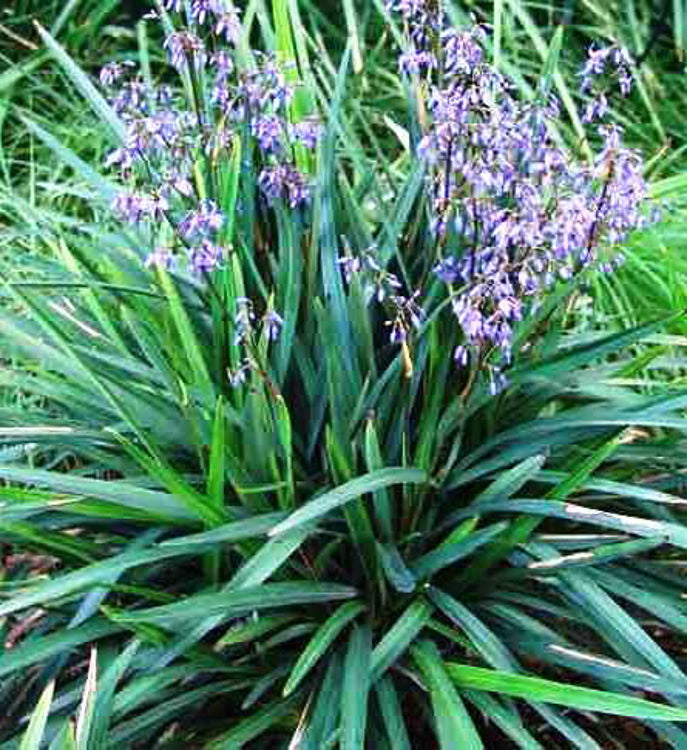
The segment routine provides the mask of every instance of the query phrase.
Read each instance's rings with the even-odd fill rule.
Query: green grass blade
[[[321,625],[301,652],[290,674],[283,691],[283,695],[287,696],[293,692],[331,645],[344,628],[364,610],[365,606],[359,602],[349,602],[342,605]]]
[[[225,618],[247,615],[254,611],[304,604],[315,604],[353,598],[357,592],[351,587],[335,584],[291,581],[286,583],[270,583],[239,590],[233,590],[212,594],[199,594],[175,603],[147,609],[128,612],[117,612],[115,620],[124,623],[150,623],[163,625],[174,625],[178,623],[197,620],[199,611],[208,617],[217,614]]]
[[[432,608],[425,601],[419,600],[412,603],[403,613],[375,647],[372,653],[371,663],[372,681],[376,682],[405,652],[431,618]]]
[[[390,543],[386,544],[381,544],[377,543],[377,551],[385,576],[394,589],[401,593],[409,593],[413,591],[417,585],[417,581],[411,570],[406,564],[396,546]]]
[[[523,750],[545,750],[543,746],[527,731],[516,711],[506,707],[501,704],[489,694],[470,691],[466,691],[465,698],[479,709],[487,721],[493,721],[502,731],[516,743],[517,747]]]
[[[76,750],[76,743],[74,733],[74,724],[69,720],[67,720],[56,734],[48,749],[51,750]]]
[[[91,727],[88,737],[91,744],[86,747],[99,748],[105,746],[108,729],[111,721],[114,707],[114,698],[117,686],[124,676],[141,645],[140,641],[133,639],[102,675],[97,691]]]
[[[61,45],[54,39],[52,35],[37,22],[35,22],[36,29],[43,42],[71,81],[90,105],[93,110],[108,127],[118,142],[122,143],[125,139],[125,128],[123,123],[91,81],[89,77],[84,72],[67,53]]]
[[[19,745],[19,750],[40,750],[54,693],[55,683],[53,679],[45,688],[31,716],[28,727]]]
[[[444,592],[431,586],[428,593],[432,603],[450,620],[467,635],[480,655],[493,667],[506,671],[517,671],[517,665],[513,656],[499,638],[488,628],[465,606]]]
[[[181,522],[193,520],[196,515],[190,511],[174,496],[166,493],[147,489],[125,482],[98,480],[57,472],[2,465],[0,469],[0,477],[6,480],[22,484],[46,487],[55,492],[72,494],[86,498],[96,498],[126,507],[136,508],[150,513],[152,517],[167,517],[176,519]]]
[[[387,675],[378,680],[374,687],[376,696],[378,702],[389,741],[394,750],[411,750],[411,745],[398,697],[392,679]]]
[[[102,200],[109,205],[117,194],[118,189],[116,185],[102,176],[86,162],[77,155],[74,151],[63,144],[49,132],[28,117],[18,115],[21,121],[28,130],[54,152],[59,159],[69,166],[89,185],[101,196]]]
[[[342,729],[341,746],[342,750],[359,750],[365,745],[369,690],[370,686],[371,633],[368,626],[354,626],[349,641],[344,663],[341,711],[342,721]]]
[[[338,724],[342,699],[342,674],[343,668],[341,655],[335,651],[331,656],[325,674],[318,687],[311,693],[310,700],[314,702],[314,707],[307,721],[306,727],[303,733],[303,750],[318,750],[325,746],[325,742],[335,730]]]
[[[319,518],[361,496],[391,486],[403,484],[424,484],[428,479],[427,473],[421,469],[393,467],[377,470],[351,480],[327,492],[308,502],[271,530],[270,536],[275,536]]]
[[[163,268],[158,267],[158,277],[168,302],[171,315],[178,332],[181,343],[194,376],[196,384],[205,398],[206,402],[214,406],[216,399],[215,389],[211,379],[203,353],[203,349],[172,278]]]
[[[466,538],[454,543],[444,544],[419,558],[410,566],[417,579],[427,579],[449,565],[468,556],[489,542],[508,528],[509,524],[505,522],[500,522],[473,533]]]
[[[471,750],[480,750],[483,746],[478,733],[459,695],[447,674],[447,667],[435,645],[428,641],[423,641],[412,648],[412,655],[426,681],[431,695],[437,732],[441,750],[451,750],[457,746]]]
[[[664,705],[631,696],[557,682],[542,678],[515,674],[455,663],[447,663],[446,668],[451,679],[459,688],[497,693],[531,701],[541,701],[579,710],[606,713],[629,717],[651,719],[661,721],[687,721],[687,709]]]
[[[242,721],[234,728],[223,736],[212,741],[206,745],[207,750],[237,750],[265,732],[273,726],[281,722],[294,709],[295,699],[287,699],[271,703]]]
[[[121,629],[117,626],[99,617],[78,627],[59,631],[38,637],[28,639],[11,649],[3,651],[0,655],[0,678],[22,670],[49,659],[71,651],[77,647],[86,643],[92,643],[112,635]]]
[[[76,750],[88,750],[91,746],[89,743],[96,699],[98,662],[97,648],[92,645],[91,650],[88,671],[77,718],[75,730]]]

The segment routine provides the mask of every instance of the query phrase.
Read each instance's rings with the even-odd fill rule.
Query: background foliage
[[[251,2],[242,17],[255,42],[298,59],[301,76],[326,125],[311,221],[245,209],[236,222],[236,259],[221,280],[229,300],[242,282],[259,299],[266,284],[299,324],[274,346],[263,333],[254,343],[265,364],[243,392],[231,388],[217,359],[217,300],[193,277],[144,270],[145,242],[112,220],[107,206],[114,187],[97,166],[112,145],[79,71],[95,76],[102,62],[125,56],[164,58],[154,25],[134,25],[138,10],[116,3],[72,2],[60,7],[17,2],[3,34],[0,85],[0,254],[2,258],[0,462],[0,538],[5,556],[0,583],[0,734],[7,747],[327,747],[370,747],[465,746],[575,747],[685,745],[684,602],[684,356],[684,235],[683,6],[675,0],[666,14],[649,3],[526,4],[518,0],[449,6],[458,23],[471,12],[493,26],[494,57],[527,96],[541,75],[555,28],[563,22],[567,41],[552,85],[569,105],[566,138],[575,139],[577,67],[590,40],[620,40],[641,60],[634,98],[615,113],[633,143],[644,148],[653,195],[665,201],[662,223],[630,239],[625,267],[612,279],[589,274],[525,323],[510,387],[497,398],[456,374],[448,358],[457,334],[447,322],[426,323],[412,346],[412,370],[390,345],[379,311],[365,304],[360,287],[343,288],[321,271],[335,262],[343,235],[355,252],[377,241],[391,266],[414,268],[422,254],[421,180],[407,146],[407,106],[381,4]],[[251,203],[250,166],[229,204]],[[27,21],[36,14],[51,34],[40,37]],[[60,53],[53,38],[68,50],[78,69]]]

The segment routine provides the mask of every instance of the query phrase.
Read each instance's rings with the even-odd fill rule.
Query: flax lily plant
[[[214,0],[166,0],[144,22],[163,25],[165,57],[150,55],[143,26],[137,63],[110,61],[97,80],[84,72],[46,30],[41,37],[112,140],[104,165],[86,162],[34,118],[23,116],[23,126],[70,167],[75,200],[69,213],[15,199],[16,241],[27,255],[6,271],[0,318],[3,399],[0,459],[0,539],[14,550],[0,585],[0,734],[7,747],[171,747],[408,748],[435,741],[443,748],[499,746],[507,736],[517,747],[602,747],[610,730],[600,714],[623,715],[650,741],[686,745],[687,680],[673,642],[687,627],[679,558],[687,545],[680,493],[685,395],[643,375],[659,354],[648,342],[665,322],[660,320],[610,335],[575,327],[589,279],[614,270],[626,234],[648,225],[639,154],[624,150],[612,123],[584,147],[561,140],[550,89],[561,48],[561,33],[552,40],[535,99],[523,102],[489,62],[480,28],[452,28],[431,1],[380,6],[401,54],[398,84],[408,94],[407,153],[392,163],[360,143],[349,92],[357,56],[318,60],[296,2],[273,2],[270,17]],[[624,54],[593,49],[583,81],[598,73],[629,86]],[[604,114],[600,97],[586,119]]]

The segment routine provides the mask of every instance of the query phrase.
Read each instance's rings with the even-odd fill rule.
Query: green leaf
[[[303,543],[310,532],[308,527],[295,530],[278,538],[269,539],[258,551],[248,558],[234,575],[229,585],[233,588],[246,588],[260,584],[275,572]]]
[[[180,693],[175,693],[163,700],[159,700],[150,708],[123,722],[118,722],[108,736],[109,747],[135,747],[140,744],[149,745],[153,737],[157,739],[172,722],[177,721],[180,717],[199,710],[206,702],[223,698],[223,694],[230,693],[237,689],[247,687],[244,680],[229,679],[221,682],[215,681],[196,689],[188,689]],[[254,714],[251,718],[254,727],[263,716],[261,711],[260,715]],[[236,744],[229,744],[224,747],[237,748]]]
[[[494,68],[498,70],[500,68],[502,49],[503,27],[504,3],[507,0],[494,0],[493,21],[493,62]]]
[[[137,639],[133,639],[122,652],[102,674],[95,698],[90,733],[87,735],[90,743],[87,747],[99,748],[105,746],[107,734],[114,706],[114,699],[117,686],[124,676],[137,652],[141,644]]]
[[[412,564],[412,570],[417,579],[431,578],[434,574],[457,561],[466,557],[489,542],[508,528],[509,524],[505,522],[499,522],[479,531],[471,533],[468,537],[454,543],[443,544],[434,550],[422,556]]]
[[[627,653],[633,661],[638,655],[657,671],[672,678],[687,682],[685,675],[674,659],[644,630],[636,618],[624,609],[584,571],[561,571],[559,575],[565,586],[561,587],[561,593],[575,606],[582,606],[590,623],[596,630],[601,638],[609,643],[613,649],[622,654]],[[542,551],[547,548],[542,544]]]
[[[15,538],[21,540],[22,544],[66,558],[71,558],[86,563],[92,562],[99,554],[98,547],[84,540],[75,539],[66,533],[46,530],[30,523],[16,522],[0,522],[0,531],[9,539]]]
[[[213,530],[213,536],[198,535],[189,537],[189,545],[181,543],[181,539],[173,540],[149,549],[125,552],[98,563],[80,568],[47,581],[38,583],[32,588],[0,603],[0,617],[25,608],[45,603],[57,598],[110,582],[112,578],[131,568],[183,555],[195,555],[204,548],[220,541],[234,541],[250,538],[264,533],[264,519],[257,517]],[[293,542],[293,537],[282,544],[266,545],[237,573],[242,579],[254,580],[256,575],[266,570],[271,573],[273,563],[282,564],[284,551],[288,552]]]
[[[31,119],[19,114],[19,118],[28,130],[56,154],[65,164],[70,166],[88,184],[98,192],[102,200],[109,205],[117,193],[117,185],[102,176],[71,149],[66,146],[51,134]]]
[[[42,40],[66,74],[104,124],[108,127],[118,142],[124,143],[126,135],[124,124],[84,72],[65,51],[61,45],[38,22],[34,22],[36,29]]]
[[[491,666],[507,671],[517,671],[517,665],[515,659],[502,642],[465,606],[444,592],[434,587],[430,587],[428,593],[431,601],[445,616],[466,633],[476,650]]]
[[[113,481],[109,482],[98,479],[88,479],[78,476],[40,469],[29,469],[11,466],[0,466],[0,477],[10,481],[47,487],[54,491],[94,498],[145,511],[155,517],[166,517],[187,522],[194,519],[194,514],[172,495],[142,488],[127,482]]]
[[[384,488],[373,493],[374,516],[381,533],[382,538],[386,541],[393,539],[393,511],[389,494]],[[365,458],[368,470],[373,471],[382,469],[384,465],[378,438],[373,419],[368,419],[365,428]]]
[[[327,650],[347,624],[365,610],[365,606],[359,602],[349,602],[342,605],[322,624],[302,651],[291,672],[283,690],[283,695],[287,696],[292,693],[317,662]]]
[[[11,92],[12,88],[25,77],[29,75],[42,66],[49,57],[48,53],[42,52],[25,58],[19,62],[7,67],[0,75],[0,93],[6,93]]]
[[[409,593],[413,591],[417,584],[416,578],[405,563],[398,550],[393,544],[383,544],[377,543],[377,551],[385,574],[388,580],[395,590],[401,593]]]
[[[203,355],[203,349],[172,278],[165,269],[158,265],[157,270],[160,283],[168,302],[171,315],[175,325],[185,354],[189,365],[194,375],[195,383],[203,395],[206,404],[216,404],[215,388],[210,377],[206,362]]]
[[[172,548],[176,546],[186,547],[188,545],[197,545],[202,547],[232,542],[264,535],[280,520],[284,518],[286,514],[281,512],[276,512],[258,515],[226,524],[205,532],[177,537],[163,541],[158,545],[160,549]]]
[[[338,652],[334,652],[331,657],[323,679],[310,695],[310,700],[314,702],[314,708],[311,715],[307,719],[307,723],[302,736],[303,750],[320,750],[325,746],[325,742],[334,731],[338,723],[342,700],[342,673],[343,669],[341,656]]]
[[[280,243],[279,251],[280,261],[278,275],[275,281],[279,311],[284,321],[276,346],[276,371],[279,384],[283,383],[290,365],[298,321],[303,281],[303,262],[300,235],[296,233],[294,225],[285,209],[278,214]]]
[[[304,604],[316,604],[355,597],[356,589],[342,585],[314,582],[291,582],[283,583],[269,583],[244,589],[227,591],[211,594],[196,594],[176,603],[142,610],[119,612],[113,617],[117,622],[128,623],[156,623],[162,625],[168,625],[189,620],[195,621],[200,613],[207,617],[217,614],[225,618],[242,616],[258,610]]]
[[[372,681],[376,681],[400,658],[431,618],[432,608],[422,600],[417,600],[408,607],[375,647],[372,653],[371,663]]]
[[[540,523],[539,519],[530,515],[525,515],[516,520],[502,538],[495,543],[479,558],[474,561],[464,575],[465,580],[475,580],[483,577],[486,571],[518,545],[527,541]],[[563,482],[552,490],[548,496],[561,500],[565,499],[588,479],[591,474],[609,457],[614,453],[620,443],[620,437],[616,436],[602,444],[588,456],[577,462],[570,473]],[[483,505],[492,505],[491,501],[486,501]],[[538,515],[535,510],[534,516]],[[563,507],[562,503],[558,504]]]
[[[220,513],[224,513],[225,501],[224,495],[225,481],[225,454],[226,450],[225,439],[225,414],[223,398],[219,396],[216,403],[212,432],[212,438],[206,484],[206,494],[209,500]],[[221,563],[220,550],[216,549],[207,554],[204,562],[206,573],[211,581],[218,582]]]
[[[437,732],[440,744],[442,750],[451,750],[457,746],[474,750],[478,750],[484,747],[471,718],[447,673],[447,666],[441,657],[437,648],[431,641],[423,641],[412,648],[411,653],[426,680],[431,695]]]
[[[220,229],[220,237],[223,244],[231,245],[234,238],[234,233],[236,210],[241,169],[241,139],[239,134],[235,134],[232,138],[231,145],[231,156],[227,166],[224,188],[222,192],[222,210],[225,217],[225,222]]]
[[[315,225],[318,229],[321,271],[325,297],[331,312],[333,338],[331,344],[336,346],[339,352],[338,363],[350,377],[349,389],[356,388],[357,378],[352,367],[353,359],[350,327],[348,323],[345,296],[340,266],[338,262],[339,256],[335,218],[335,150],[339,124],[346,86],[346,80],[350,58],[350,48],[347,48],[341,59],[334,92],[326,119],[327,125],[321,148],[320,166],[317,182],[319,189],[315,203],[316,217]]]
[[[662,536],[665,542],[687,550],[687,528],[678,524],[617,514],[571,503],[547,500],[513,500],[486,503],[479,508],[482,514],[497,512],[509,512],[524,513],[528,515],[567,519],[580,523],[587,523],[628,533],[639,536],[655,539]],[[467,509],[462,515],[473,515]],[[525,540],[519,540],[519,544]]]
[[[552,379],[563,377],[571,373],[578,373],[582,367],[601,358],[625,348],[669,324],[678,317],[680,313],[652,321],[628,330],[599,337],[591,342],[582,344],[557,353],[545,361],[514,370],[511,375],[512,381],[517,383],[535,378],[547,378]]]
[[[12,649],[3,651],[0,655],[0,678],[38,663],[71,651],[76,647],[86,643],[91,643],[120,631],[119,627],[101,618],[93,618],[88,622],[76,628],[57,630],[49,634],[27,639]]]
[[[664,705],[631,696],[552,681],[542,678],[515,674],[455,663],[446,663],[446,669],[451,679],[458,687],[465,689],[498,693],[532,701],[539,701],[560,705],[579,710],[605,713],[636,718],[651,719],[661,721],[687,721],[687,709]]]
[[[377,681],[374,688],[389,741],[394,750],[411,750],[411,745],[398,698],[391,676],[386,675]]]
[[[266,693],[267,693],[274,684],[282,679],[289,671],[289,664],[281,664],[256,681],[247,695],[241,704],[241,710],[246,711],[255,705],[256,702]],[[303,626],[294,626],[298,628]]]
[[[40,750],[55,688],[55,683],[53,679],[45,688],[31,716],[28,727],[22,738],[21,742],[19,746],[19,750]]]
[[[557,555],[527,564],[528,569],[541,573],[556,573],[562,569],[582,567],[607,563],[620,558],[643,553],[665,544],[665,536],[656,537],[609,544],[601,544],[590,549],[568,555]]]
[[[159,451],[155,451],[156,455],[151,456],[118,434],[118,439],[130,456],[146,471],[147,475],[155,479],[167,489],[171,495],[178,498],[196,515],[197,519],[202,520],[210,527],[220,526],[227,518],[223,504],[219,506],[209,497],[197,491],[170,465]]]
[[[284,467],[285,480],[284,485],[285,489],[283,506],[290,509],[295,503],[295,494],[293,470],[293,432],[290,413],[283,397],[280,395],[276,398],[275,407],[275,418],[277,435],[279,439]]]
[[[96,699],[98,662],[97,653],[97,648],[92,645],[91,650],[88,671],[77,718],[75,732],[76,746],[77,750],[89,750],[90,735]]]
[[[559,26],[556,30],[549,46],[541,76],[538,85],[538,98],[541,103],[545,102],[550,92],[552,85],[554,76],[557,70],[563,40],[564,26]]]
[[[296,614],[272,616],[268,615],[233,624],[226,632],[215,644],[215,648],[218,650],[225,647],[245,643],[249,643],[257,640],[264,635],[292,622],[296,618]]]
[[[621,661],[580,648],[542,641],[542,649],[537,649],[538,656],[546,662],[572,669],[578,672],[590,675],[596,680],[609,685],[617,683],[644,691],[649,691],[665,695],[687,695],[687,681],[668,677],[646,669],[628,665]]]
[[[643,485],[617,481],[599,477],[590,476],[586,479],[576,478],[574,485],[576,491],[583,490],[597,492],[605,495],[609,494],[618,497],[680,506],[687,504],[687,500],[674,494]],[[556,485],[559,491],[570,474],[562,471],[544,470],[537,475],[537,482]]]
[[[223,399],[220,395],[217,399],[213,424],[207,484],[207,495],[218,510],[224,508],[225,450],[225,420]]]
[[[519,716],[514,709],[504,706],[488,694],[470,691],[465,691],[465,698],[479,709],[486,720],[492,721],[523,750],[544,750],[543,746],[525,729]]]
[[[342,720],[342,729],[341,746],[342,750],[360,750],[365,744],[369,689],[370,685],[371,635],[369,626],[354,626],[350,636],[344,665],[341,712]]]
[[[57,732],[49,747],[49,750],[76,750],[76,743],[74,733],[74,727],[72,721],[68,720],[63,724],[61,729]]]
[[[295,531],[281,538],[268,540],[257,552],[249,556],[220,594],[228,597],[233,591],[251,589],[257,587],[270,577],[300,546],[306,538],[309,532],[308,527]],[[156,661],[157,668],[162,668],[185,652],[225,619],[225,612],[221,611],[210,612],[193,627],[185,631]]]
[[[423,470],[412,468],[385,468],[364,475],[351,480],[336,488],[328,491],[308,502],[293,513],[285,520],[272,529],[270,536],[281,534],[290,529],[312,521],[340,507],[364,494],[373,492],[386,487],[402,484],[421,484],[428,481],[427,473]]]
[[[536,455],[530,457],[508,470],[502,473],[484,490],[475,498],[474,502],[479,503],[491,500],[503,500],[512,496],[539,474],[546,460],[545,455]]]

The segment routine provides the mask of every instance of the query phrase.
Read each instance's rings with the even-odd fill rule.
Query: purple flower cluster
[[[387,315],[386,325],[390,330],[389,338],[391,343],[404,343],[412,329],[419,329],[424,318],[424,312],[418,302],[420,291],[415,291],[407,297],[399,292],[403,285],[396,275],[382,268],[374,258],[374,245],[358,257],[349,253],[338,260],[347,284],[352,283],[354,276],[359,279],[369,299],[374,298],[385,306]]]
[[[237,312],[234,319],[235,335],[235,343],[240,344],[245,343],[253,335],[256,317],[252,301],[246,297],[240,297],[236,299]],[[268,307],[261,319],[265,332],[270,340],[276,340],[280,332],[283,325],[283,319],[273,308]]]
[[[192,64],[197,69],[203,68],[207,60],[207,55],[205,45],[202,39],[197,35],[190,31],[184,30],[171,33],[166,39],[164,43],[164,47],[168,54],[170,62],[175,68],[181,70]]]
[[[268,201],[273,202],[279,199],[286,200],[291,208],[295,208],[309,200],[309,189],[304,175],[289,163],[285,163],[263,168],[259,176],[259,184]]]
[[[221,266],[225,253],[221,240],[225,219],[215,197],[216,181],[212,174],[198,171],[200,156],[213,163],[247,130],[260,153],[261,170],[257,181],[267,202],[283,201],[293,209],[306,203],[311,195],[308,179],[295,165],[295,146],[314,150],[320,137],[320,123],[310,118],[291,124],[287,111],[292,92],[283,68],[273,57],[254,52],[255,67],[238,70],[233,47],[243,31],[237,11],[227,10],[222,0],[161,0],[165,12],[187,12],[190,26],[170,33],[164,43],[170,64],[185,75],[192,96],[182,97],[166,84],[152,87],[131,61],[109,63],[101,70],[100,81],[112,105],[125,124],[125,142],[106,156],[106,167],[116,168],[127,187],[116,196],[112,206],[119,218],[135,224],[170,224],[174,238],[169,248],[159,248],[150,256],[149,265],[169,265],[179,249],[188,256],[188,266],[194,273],[207,273]]]
[[[157,248],[147,256],[145,263],[146,268],[153,267],[158,267],[166,269],[172,268],[174,260],[173,256],[168,248],[162,246]]]
[[[490,368],[491,388],[497,390],[504,382],[500,368],[510,361],[514,328],[543,292],[558,279],[569,279],[597,260],[643,221],[640,206],[646,194],[640,155],[621,146],[618,126],[599,126],[598,132],[602,146],[592,164],[580,159],[554,139],[550,122],[559,115],[556,101],[522,102],[507,79],[486,62],[483,50],[484,32],[479,26],[464,31],[448,27],[437,3],[426,0],[392,0],[389,7],[402,15],[409,34],[409,45],[400,58],[400,70],[423,76],[428,124],[418,147],[418,156],[427,163],[439,260],[434,273],[449,287],[453,312],[465,338],[454,354],[458,365],[466,365],[473,354]],[[582,73],[584,91],[591,90],[593,78],[612,70],[625,94],[631,81],[628,55],[616,47],[605,50],[592,50]],[[598,99],[589,120],[604,114],[604,105]]]
[[[193,23],[199,26],[209,25],[213,33],[219,37],[223,37],[229,43],[236,44],[241,34],[241,25],[238,13],[235,9],[226,9],[223,0],[191,0],[190,7],[190,18]],[[162,0],[162,6],[169,12],[181,13],[184,9],[184,0]]]
[[[221,246],[214,244],[208,239],[203,239],[199,245],[193,247],[189,254],[189,262],[191,270],[196,274],[207,273],[216,269],[221,265],[223,258],[223,249]]]
[[[390,328],[390,339],[391,343],[400,343],[405,342],[411,330],[420,328],[424,315],[423,309],[416,303],[420,293],[416,291],[409,297],[397,294],[389,296],[389,305],[391,309],[391,314],[385,324]]]
[[[188,212],[182,221],[179,223],[178,228],[183,237],[187,239],[191,239],[198,236],[206,237],[218,231],[224,222],[224,217],[222,213],[214,202],[207,199],[202,199],[198,204],[196,208]]]
[[[583,122],[588,123],[602,119],[608,112],[608,100],[606,94],[606,83],[603,79],[609,75],[617,80],[620,91],[623,96],[627,96],[630,92],[632,83],[631,60],[627,51],[617,46],[596,49],[592,47],[588,51],[588,58],[580,73],[581,80],[580,89],[582,93],[592,93],[583,114]],[[602,81],[602,86],[594,85],[598,80]]]
[[[126,74],[128,68],[134,67],[134,63],[130,61],[125,61],[123,62],[112,62],[106,65],[101,69],[99,77],[101,85],[106,86],[111,86]]]
[[[256,53],[258,64],[254,70],[240,72],[236,83],[231,79],[226,60],[218,59],[214,60],[216,71],[212,99],[229,122],[249,121],[251,132],[261,150],[264,166],[258,177],[258,182],[266,199],[271,203],[284,199],[292,209],[304,204],[310,199],[310,188],[306,176],[296,168],[293,157],[293,145],[298,144],[309,149],[316,148],[320,135],[319,122],[307,119],[293,125],[289,124],[287,108],[293,93],[283,72],[272,57]]]
[[[162,196],[130,191],[120,191],[113,201],[112,208],[118,217],[129,223],[137,224],[147,219],[157,222],[163,221],[165,212],[168,208],[168,203]]]

